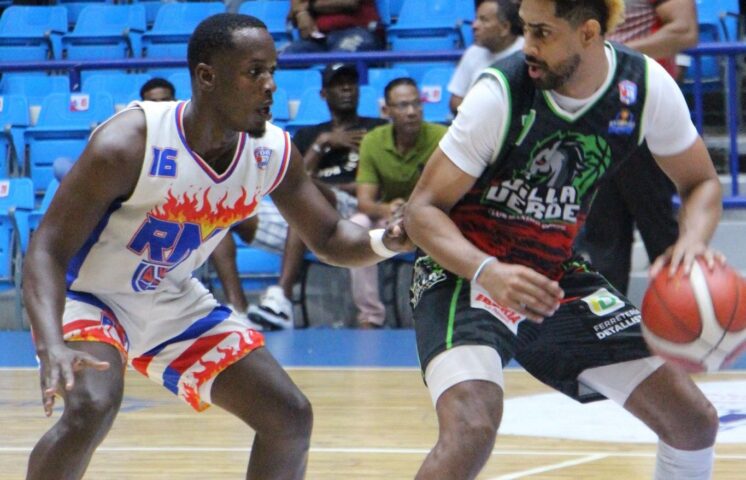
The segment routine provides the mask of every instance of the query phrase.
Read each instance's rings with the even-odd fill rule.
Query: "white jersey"
[[[289,166],[290,142],[288,134],[279,128],[268,123],[263,138],[253,138],[245,133],[241,134],[231,163],[224,173],[219,175],[196,153],[189,148],[184,135],[183,116],[187,102],[138,102],[137,106],[145,112],[147,131],[145,156],[136,187],[128,200],[112,205],[68,267],[67,282],[69,290],[96,293],[149,293],[182,288],[197,267],[203,264],[231,226],[255,214],[261,198],[269,193],[280,183]]]

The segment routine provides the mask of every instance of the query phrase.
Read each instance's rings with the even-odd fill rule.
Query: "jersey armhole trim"
[[[647,111],[649,106],[650,92],[650,71],[649,62],[654,61],[645,54],[645,60],[644,64],[645,68],[644,72],[645,92],[645,98],[642,110],[640,116],[640,128],[638,138],[638,145],[641,145],[643,143],[645,136],[644,134],[646,126],[645,123]]]
[[[264,195],[269,195],[277,187],[284,177],[287,171],[290,162],[289,161],[291,150],[291,144],[289,134],[287,131],[283,131],[285,146],[280,167],[277,175],[274,181],[270,187]]]

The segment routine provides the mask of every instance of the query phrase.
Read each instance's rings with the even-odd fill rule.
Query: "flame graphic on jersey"
[[[201,200],[197,194],[191,195],[185,193],[180,196],[174,196],[169,189],[167,201],[161,207],[156,207],[150,212],[151,216],[163,220],[181,223],[193,223],[201,226],[201,235],[203,241],[211,236],[215,230],[227,228],[239,221],[248,217],[255,210],[257,203],[256,197],[249,199],[249,195],[245,188],[241,188],[242,194],[231,207],[224,206],[227,198],[227,193],[213,206],[210,202],[208,196],[210,187],[203,192]]]

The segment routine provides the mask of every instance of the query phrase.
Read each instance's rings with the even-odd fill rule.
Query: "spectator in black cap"
[[[338,210],[343,217],[349,218],[357,212],[357,201],[355,195],[355,180],[359,157],[359,145],[365,133],[377,126],[388,123],[380,118],[359,117],[357,111],[359,96],[359,77],[355,65],[338,63],[327,66],[322,73],[322,88],[319,94],[326,100],[332,120],[317,125],[300,128],[295,134],[293,140],[302,155],[307,171],[319,183],[332,193]],[[270,329],[283,328],[292,328],[293,322],[292,304],[289,300],[293,285],[298,277],[306,248],[296,233],[289,228],[279,285],[270,287],[262,296],[259,306],[251,305],[249,309],[249,319]],[[358,323],[369,323],[368,317],[384,315],[386,310],[378,297],[378,286],[361,285],[352,283],[354,301],[358,309]]]

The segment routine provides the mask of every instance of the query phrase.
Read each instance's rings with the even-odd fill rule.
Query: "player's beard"
[[[575,73],[581,61],[580,55],[576,54],[571,56],[553,69],[550,69],[546,63],[530,56],[526,56],[526,60],[540,67],[544,74],[541,78],[532,79],[537,88],[543,90],[556,90],[566,83]]]

